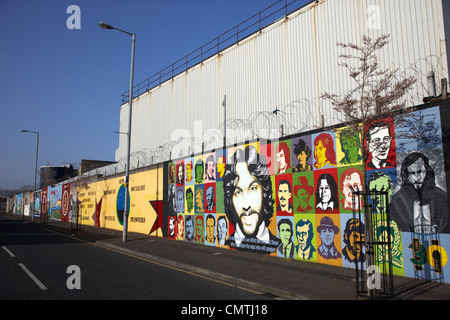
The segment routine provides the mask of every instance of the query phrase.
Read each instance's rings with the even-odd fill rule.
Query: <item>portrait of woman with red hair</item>
[[[336,166],[336,153],[334,147],[334,143],[333,139],[331,135],[327,133],[320,133],[314,140],[314,156],[315,160],[314,167],[316,169],[321,169],[326,166]]]

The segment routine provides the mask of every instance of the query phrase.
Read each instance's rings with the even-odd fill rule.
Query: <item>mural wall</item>
[[[380,215],[389,209],[393,268],[394,274],[446,282],[450,282],[448,255],[450,248],[450,231],[448,193],[450,158],[448,150],[450,131],[450,113],[446,105],[420,109],[405,115],[377,120],[364,128],[367,138],[362,142],[368,156],[365,162],[360,147],[361,135],[353,133],[346,127],[339,127],[332,130],[311,132],[275,141],[253,141],[164,163],[158,167],[130,174],[128,231],[200,244],[275,256],[286,259],[295,259],[353,268],[356,261],[367,265],[365,249],[356,243],[367,238],[364,217],[353,214],[353,208],[364,210],[364,202],[353,200],[352,190],[362,190],[364,178],[370,191],[386,191],[389,198],[389,207],[383,198],[374,196],[367,199],[375,214]],[[123,177],[97,179],[91,183],[67,183],[44,188],[36,194],[38,213],[47,219],[73,221],[77,208],[79,223],[87,225],[122,230],[125,190]],[[387,222],[379,219],[373,227],[375,240],[386,235]],[[15,213],[23,215],[23,194],[14,197]],[[388,259],[383,248],[375,254],[376,263],[383,264]]]
[[[119,230],[123,230],[124,200],[125,192],[124,181],[123,177],[110,178],[90,183],[82,182],[67,183],[46,187],[36,193],[36,202],[35,217],[42,217],[42,219],[69,222],[74,222],[78,218],[78,223],[86,225]],[[163,168],[130,174],[130,197],[128,231],[142,233],[154,236],[163,236],[162,228],[163,208],[162,192],[163,188]],[[14,199],[14,213],[22,215],[24,206],[24,194],[17,194]],[[30,200],[26,204],[31,205]],[[78,211],[78,217],[74,214]]]
[[[356,262],[366,262],[365,249],[355,244],[355,240],[365,238],[364,223],[353,214],[353,208],[364,210],[363,203],[353,203],[352,190],[362,190],[365,167],[367,184],[370,190],[388,191],[391,205],[386,209],[380,197],[369,198],[374,214],[390,208],[394,274],[415,277],[419,271],[423,278],[450,280],[447,251],[450,247],[450,227],[441,121],[439,106],[392,118],[381,119],[364,127],[367,139],[364,143],[368,156],[365,163],[360,147],[361,135],[351,132],[345,127],[323,132],[316,132],[269,143],[258,141],[172,161],[167,164],[167,206],[164,217],[167,227],[166,234],[168,238],[211,246],[218,246],[276,256],[282,258],[297,259],[354,268]],[[375,237],[381,236],[387,225],[378,221],[374,228]],[[379,252],[376,262],[383,263],[383,254]]]
[[[77,188],[77,193],[79,208],[80,221],[82,224],[118,230],[123,230],[123,225],[125,194],[124,177],[117,177],[84,185]],[[163,170],[160,168],[130,175],[129,202],[129,210],[128,231],[142,233],[154,236],[162,236],[162,215],[163,203],[162,199],[163,179]]]

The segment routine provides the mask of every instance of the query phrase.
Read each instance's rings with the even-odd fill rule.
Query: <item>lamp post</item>
[[[38,154],[39,136],[39,132],[35,131],[25,130],[21,130],[21,132],[27,133],[32,133],[36,134],[36,149],[35,168],[35,175],[34,188],[33,205],[31,215],[32,222],[33,220],[34,222],[35,199],[36,201],[36,186],[37,172]]]
[[[129,117],[127,137],[128,144],[127,147],[126,172],[125,181],[125,193],[123,225],[123,237],[122,241],[125,242],[127,239],[127,233],[128,217],[129,213],[128,209],[129,205],[128,206],[129,198],[128,200],[129,188],[129,181],[130,159],[131,133],[132,109],[133,89],[134,67],[135,46],[135,42],[136,34],[125,31],[114,27],[106,23],[100,22],[99,27],[103,29],[113,29],[127,34],[132,36],[132,44],[131,65],[130,78],[129,101]]]

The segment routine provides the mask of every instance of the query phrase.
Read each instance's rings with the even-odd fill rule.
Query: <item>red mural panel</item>
[[[48,210],[48,187],[44,187],[42,190],[41,209],[41,218],[45,220],[46,218],[47,220]]]
[[[68,222],[69,222],[70,202],[70,183],[62,185],[62,194],[61,213],[61,221]]]

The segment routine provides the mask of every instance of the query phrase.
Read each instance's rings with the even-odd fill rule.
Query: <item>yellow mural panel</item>
[[[118,193],[120,188],[123,184],[124,178],[122,177],[118,177],[109,179],[102,182],[101,188],[102,196],[102,205],[100,217],[100,226],[106,228],[118,230],[123,230],[123,225],[121,221],[121,215],[119,218],[117,207]]]
[[[78,188],[78,197],[80,203],[81,224],[117,230],[123,230],[123,216],[125,187],[124,186],[124,177],[122,176],[88,184]],[[157,223],[158,216],[157,211],[160,210],[162,215],[163,168],[160,168],[130,175],[130,184],[129,191],[130,201],[128,225],[128,231],[158,236],[162,236],[161,223]]]
[[[130,206],[131,204],[130,210],[128,228],[129,232],[135,232],[147,234],[151,234],[157,236],[162,236],[162,231],[160,227],[158,229],[156,226],[158,216],[155,208],[159,205],[162,210],[163,188],[163,167],[153,170],[137,173],[130,176]]]
[[[98,203],[101,199],[101,195],[98,194],[98,182],[94,182],[96,183],[91,183],[77,188],[77,192],[79,204],[79,208],[80,220],[81,224],[95,226],[96,224],[95,216]]]

